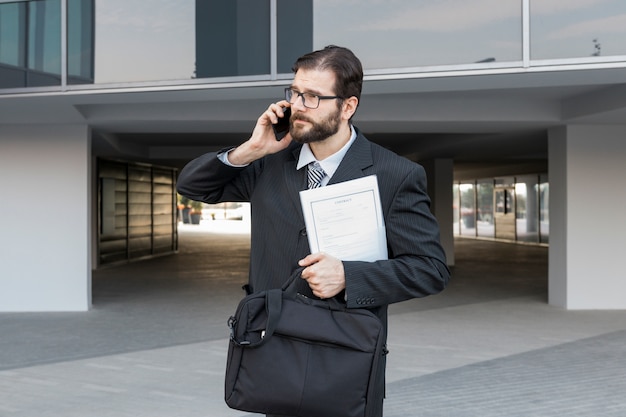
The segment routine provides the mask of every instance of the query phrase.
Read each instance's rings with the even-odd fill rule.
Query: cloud
[[[148,6],[144,0],[109,0],[105,2],[96,2],[96,27],[117,28],[112,30],[119,30],[123,28],[136,32],[164,32],[187,28],[195,25],[195,4],[193,0],[151,0]]]
[[[583,36],[599,37],[601,34],[612,33],[626,33],[626,14],[622,14],[615,16],[572,24],[549,34],[547,39],[565,39]]]
[[[462,30],[483,26],[487,24],[509,18],[521,17],[521,3],[514,1],[504,2],[500,0],[478,0],[470,2],[463,0],[444,0],[435,2],[428,2],[416,7],[414,2],[405,2],[404,7],[397,7],[393,14],[387,17],[383,17],[374,22],[369,22],[360,28],[364,30],[419,30],[437,32],[446,32]]]
[[[344,13],[349,13],[354,16],[361,16],[357,25],[351,29],[355,31],[384,31],[417,30],[435,32],[465,31],[509,19],[518,19],[521,23],[522,9],[522,0],[514,0],[441,0],[435,1],[427,0],[316,0],[316,9],[331,12],[335,16],[340,16]],[[570,12],[601,7],[611,4],[617,4],[616,0],[531,0],[531,16],[564,15]]]
[[[601,4],[612,3],[616,0],[561,0],[559,1],[531,0],[530,5],[531,11],[531,15],[542,15],[565,14],[566,12],[571,11],[600,6]]]

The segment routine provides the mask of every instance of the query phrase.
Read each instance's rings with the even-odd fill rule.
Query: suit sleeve
[[[255,171],[259,169],[260,161],[245,167],[234,167],[226,164],[217,158],[218,153],[207,153],[189,162],[180,172],[177,181],[177,191],[182,195],[191,199],[208,203],[217,203],[226,201],[233,202],[249,201],[250,194],[254,186]]]
[[[446,265],[445,255],[439,240],[439,228],[436,220],[430,211],[430,200],[426,192],[426,177],[422,166],[416,165],[399,183],[379,176],[380,189],[397,190],[390,198],[391,202],[385,220],[389,259],[375,262],[344,261],[347,303],[349,308],[382,306],[410,299],[435,294],[443,290],[449,281],[450,273]]]

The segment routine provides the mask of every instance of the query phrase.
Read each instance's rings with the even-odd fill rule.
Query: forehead
[[[292,83],[292,87],[301,92],[310,92],[329,95],[334,94],[335,81],[336,79],[334,72],[330,70],[313,70],[299,69],[295,75]]]

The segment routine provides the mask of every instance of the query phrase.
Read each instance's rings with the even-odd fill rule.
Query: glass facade
[[[494,217],[494,210],[493,206],[494,196],[494,182],[492,178],[487,180],[478,180],[476,183],[476,204],[477,208],[476,221],[477,225],[476,232],[477,236],[482,237],[492,238],[495,236]]]
[[[0,88],[52,86],[61,85],[61,0],[40,0],[26,2],[0,3]]]
[[[67,39],[67,58],[68,84],[94,83],[94,32],[93,28],[94,14],[94,5],[93,0],[68,0]]]
[[[460,230],[459,234],[466,236],[476,236],[476,206],[475,185],[472,183],[462,183],[459,185],[460,209]]]
[[[0,88],[14,88],[60,86],[62,82],[63,63],[62,54],[62,0],[35,0],[6,3],[0,3]],[[93,82],[93,0],[67,0],[67,74],[66,83],[71,84]]]
[[[28,15],[27,20],[28,24],[27,37],[27,65],[28,69],[41,76],[41,81],[34,81],[35,85],[39,82],[43,85],[50,85],[50,81],[46,81],[45,78],[56,78],[60,84],[61,64],[61,7],[60,0],[47,0],[43,1],[32,1],[28,3]]]
[[[170,80],[189,80],[194,78],[195,50],[195,0],[170,1],[166,0],[108,0],[95,2],[95,56],[94,83],[144,82]],[[230,36],[226,35],[224,41]]]
[[[454,0],[443,2],[424,0],[396,0],[389,2],[370,0],[355,2],[350,1],[344,2],[325,0],[316,0],[314,11],[314,45],[316,49],[331,43],[351,47],[363,62],[364,67],[370,69],[398,68],[500,62],[522,61],[522,0],[491,1],[487,0]]]
[[[26,20],[25,16],[26,8],[26,3],[9,3],[7,4],[0,4],[0,62],[2,65],[16,67],[25,67],[26,58],[25,57],[26,48],[25,44],[26,40]]]
[[[531,59],[536,60],[618,56],[626,56],[626,3],[622,0],[599,0],[573,1],[569,2],[560,0],[532,0],[530,4],[530,41]]]
[[[547,174],[487,179],[482,179],[457,183],[453,185],[454,236],[489,238],[537,244],[549,244],[549,186]]]
[[[272,72],[272,21],[270,0],[234,0],[230,1],[208,0],[152,0],[148,9],[143,0],[110,0],[96,3],[95,20],[95,83],[99,84],[219,78],[227,77],[258,76],[268,77]],[[278,73],[291,73],[291,67],[296,58],[312,49],[312,0],[276,0],[276,63]]]
[[[219,81],[226,77],[244,80],[271,80],[290,76],[292,63],[298,56],[331,43],[350,47],[362,60],[366,71],[372,74],[412,72],[416,73],[489,68],[519,68],[577,62],[626,62],[626,3],[621,0],[583,0],[572,2],[557,0],[451,0],[444,2],[413,0],[342,2],[326,0],[144,0],[14,0],[0,0],[0,89],[51,86],[71,89],[76,84],[114,85],[119,84],[178,84]],[[68,44],[62,48],[64,38]]]
[[[515,189],[516,201],[516,230],[517,240],[525,242],[539,243],[539,221],[538,176],[523,176],[516,179]]]

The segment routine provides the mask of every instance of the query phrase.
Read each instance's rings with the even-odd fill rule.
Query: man
[[[299,57],[293,68],[295,75],[291,86],[286,89],[286,99],[272,104],[258,119],[250,139],[237,147],[223,152],[206,154],[192,161],[181,171],[178,181],[178,193],[193,199],[213,203],[228,201],[251,201],[252,219],[249,286],[252,293],[280,287],[295,269],[303,266],[298,291],[324,299],[336,297],[345,302],[348,308],[370,308],[386,325],[388,304],[440,292],[447,285],[449,274],[444,253],[440,245],[438,225],[429,209],[430,201],[426,193],[426,177],[421,166],[368,141],[351,123],[360,101],[363,73],[360,61],[350,50],[334,45]],[[386,229],[388,259],[375,262],[343,261],[325,253],[310,253],[298,191],[306,189],[309,164],[323,167],[322,186],[372,175],[377,177]],[[282,117],[289,106],[291,110],[289,133],[280,141],[276,140],[272,127]],[[382,415],[382,389],[379,400]]]

